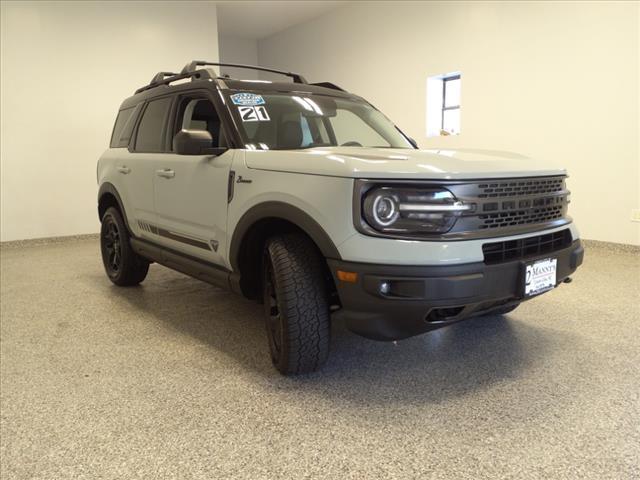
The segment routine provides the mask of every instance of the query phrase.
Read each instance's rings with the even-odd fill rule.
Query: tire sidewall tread
[[[100,236],[103,264],[108,277],[115,284],[119,286],[132,286],[137,285],[145,279],[149,268],[149,262],[135,253],[130,244],[130,236],[121,214],[116,208],[112,207],[107,209],[102,218],[102,224]],[[104,228],[107,221],[111,220],[116,223],[120,237],[121,253],[121,268],[116,272],[112,272],[108,266],[103,242]]]
[[[304,234],[292,233],[273,237],[267,241],[265,254],[269,257],[273,270],[273,280],[282,322],[283,336],[280,358],[273,364],[284,374],[293,374],[308,373],[316,370],[325,363],[328,356],[330,336],[330,318],[327,293],[323,275],[323,259],[314,244]]]

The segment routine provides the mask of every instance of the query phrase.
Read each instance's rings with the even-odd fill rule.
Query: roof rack
[[[170,72],[158,72],[152,79],[149,85],[158,83],[162,81],[167,77],[175,76],[179,74],[171,72]]]
[[[197,78],[204,76],[208,78],[213,78],[207,70],[200,70],[187,73],[159,72],[154,76],[149,84],[140,88],[135,91],[135,94],[154,88],[161,85],[167,85],[175,81],[192,77]]]
[[[310,85],[318,86],[322,87],[336,90],[346,92],[344,89],[330,82],[316,82],[318,83],[313,83]]]
[[[302,75],[263,67],[240,64],[199,61],[194,60],[186,65],[180,73],[168,72],[158,72],[152,79],[150,83],[136,90],[135,94],[154,88],[161,85],[167,85],[177,80],[191,78],[199,78],[202,76],[209,78],[217,78],[214,72],[203,69],[197,67],[212,66],[225,66],[229,67],[250,69],[285,75],[292,78],[295,83],[307,84],[308,83]]]
[[[200,61],[194,60],[187,64],[182,70],[181,74],[185,74],[195,72],[199,67],[206,66],[223,66],[228,67],[249,69],[279,74],[292,78],[294,83],[306,84],[308,83],[304,77],[300,74],[273,69],[264,67],[241,64]]]

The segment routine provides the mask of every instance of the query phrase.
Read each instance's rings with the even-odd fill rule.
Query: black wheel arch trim
[[[105,194],[109,194],[113,195],[117,202],[125,224],[131,235],[132,233],[125,209],[124,205],[118,192],[115,186],[112,183],[106,182],[100,186],[98,194],[98,211],[99,221],[101,221],[100,214],[100,201]]]
[[[269,218],[285,220],[295,225],[305,232],[317,245],[324,257],[339,260],[341,257],[336,246],[325,231],[310,215],[299,208],[283,202],[275,201],[269,201],[255,205],[245,212],[238,222],[232,236],[229,251],[230,262],[234,271],[239,271],[239,255],[242,242],[250,228],[258,221]]]

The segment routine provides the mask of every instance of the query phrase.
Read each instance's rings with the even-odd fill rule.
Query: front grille
[[[488,243],[483,244],[484,264],[495,264],[513,260],[525,259],[531,257],[554,252],[570,246],[572,241],[571,233],[569,229],[565,229],[557,232],[514,240]]]
[[[504,212],[486,215],[480,215],[479,217],[484,223],[479,227],[480,229],[495,228],[521,225],[542,223],[563,218],[562,205],[557,205],[531,210],[522,210],[510,212]]]
[[[562,192],[564,177],[550,177],[552,178],[528,179],[519,180],[513,179],[505,181],[493,181],[492,183],[480,184],[479,187],[482,191],[478,196],[481,198],[489,198],[523,196],[543,194]]]
[[[553,228],[567,223],[571,220],[567,217],[569,191],[565,187],[565,176],[550,176],[546,177],[528,177],[465,182],[447,185],[447,189],[451,191],[456,198],[464,203],[474,205],[473,210],[462,214],[448,233],[451,236],[472,234],[476,231],[478,236],[513,234],[528,232],[537,229]]]

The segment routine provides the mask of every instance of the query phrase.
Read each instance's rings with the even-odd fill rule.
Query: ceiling
[[[217,3],[218,31],[220,35],[231,36],[250,39],[262,39],[295,25],[309,20],[347,3],[343,1],[265,1],[229,1]]]

